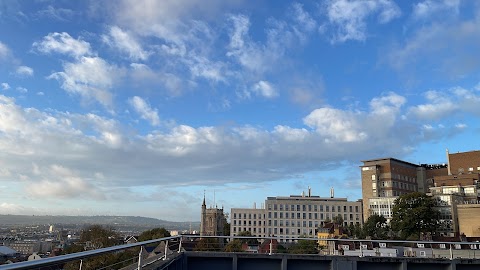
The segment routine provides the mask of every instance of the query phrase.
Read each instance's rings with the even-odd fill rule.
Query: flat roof
[[[365,163],[368,162],[382,161],[387,160],[391,160],[406,164],[417,167],[420,167],[420,165],[405,161],[395,158],[389,157],[387,158],[382,158],[367,160],[362,160],[361,162]],[[367,165],[363,165],[359,167],[363,167]]]
[[[290,197],[285,196],[269,197],[267,197],[267,200],[293,200],[312,201],[347,201],[347,198],[335,198],[327,197],[313,196],[307,197],[309,196],[293,195],[288,196]]]

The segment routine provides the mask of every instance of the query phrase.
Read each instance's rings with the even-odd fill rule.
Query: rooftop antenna
[[[333,198],[334,198],[334,189],[332,186],[330,192],[330,197]]]
[[[214,190],[214,205],[216,209],[217,207],[215,197],[215,188]]]
[[[311,188],[312,187],[308,186],[308,197],[311,197]]]

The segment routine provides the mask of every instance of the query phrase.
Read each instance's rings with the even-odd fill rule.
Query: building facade
[[[429,194],[437,201],[437,209],[441,214],[441,221],[445,226],[441,231],[449,236],[460,232],[457,215],[457,205],[478,203],[480,194],[479,190],[480,186],[479,180],[480,172],[480,151],[474,151],[451,154],[447,149],[446,154],[447,163],[430,165],[426,164],[415,164],[392,158],[375,159],[363,161],[361,169],[364,221],[372,214],[383,215],[389,222],[391,219],[394,200],[403,194],[416,191]]]
[[[288,242],[290,238],[295,238],[303,236],[310,237],[316,237],[317,233],[317,228],[323,226],[324,223],[331,221],[334,217],[339,216],[343,219],[343,225],[358,224],[362,224],[362,201],[349,201],[345,198],[327,198],[316,196],[310,196],[310,190],[308,195],[281,197],[267,197],[265,204],[265,208],[259,209],[249,209],[233,208],[231,211],[231,231],[230,233],[233,237],[243,231],[249,231],[253,235],[261,237],[274,236],[278,236],[281,242]]]
[[[201,215],[200,236],[224,236],[224,229],[226,221],[226,218],[224,214],[223,207],[220,209],[216,207],[211,207],[207,208],[205,198],[205,196],[202,204]]]
[[[461,234],[465,234],[466,237],[480,237],[480,204],[463,204],[463,205],[457,205],[459,230]]]

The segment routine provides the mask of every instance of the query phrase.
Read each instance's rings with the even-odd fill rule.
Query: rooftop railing
[[[286,253],[320,255],[339,255],[364,257],[368,256],[432,258],[444,258],[452,260],[458,258],[480,259],[480,242],[461,242],[427,241],[387,240],[320,238],[315,237],[309,238],[301,237],[289,238],[289,242],[280,242],[281,237],[231,236],[215,236],[179,235],[140,242],[109,247],[29,261],[0,265],[0,270],[41,269],[62,269],[64,264],[76,262],[79,270],[81,270],[83,261],[96,256],[119,252],[134,248],[138,249],[138,256],[129,260],[129,265],[136,265],[132,269],[141,269],[160,260],[167,260],[183,252],[189,243],[197,242],[192,250],[198,252],[206,251],[211,252],[227,252],[226,247],[236,239],[243,245],[242,250],[234,250],[234,252],[262,253],[271,255],[277,253]],[[145,260],[145,251],[144,247],[161,243],[165,243],[164,250],[159,252],[160,256],[149,260]],[[120,269],[120,266],[110,265],[102,269]],[[203,245],[198,246],[199,239],[204,239]],[[391,253],[387,253],[383,249],[389,249]],[[312,253],[311,246],[316,247]],[[311,243],[303,247],[302,244]],[[263,246],[259,240],[263,241]],[[403,253],[406,249],[408,253]]]

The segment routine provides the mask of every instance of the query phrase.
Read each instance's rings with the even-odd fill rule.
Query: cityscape
[[[109,0],[101,1],[25,0],[0,0],[0,269],[176,269],[348,269],[480,269],[480,141],[480,3],[464,0],[294,0],[262,1],[232,0]]]

